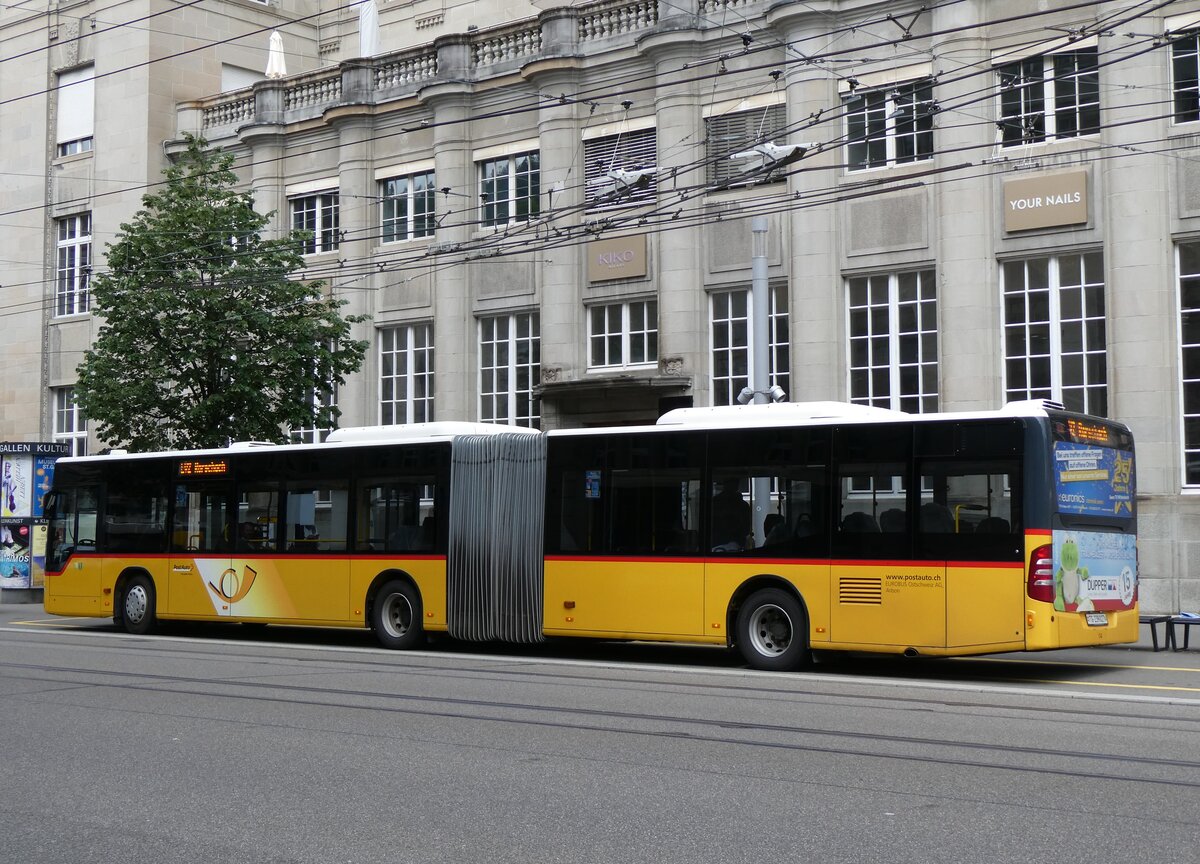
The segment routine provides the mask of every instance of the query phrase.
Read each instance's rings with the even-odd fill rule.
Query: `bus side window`
[[[175,502],[171,532],[172,551],[223,552],[231,551],[233,545],[227,520],[228,489],[223,485],[192,483],[180,483],[175,486]]]
[[[566,554],[595,552],[600,550],[604,496],[609,490],[604,489],[603,476],[601,469],[569,470],[563,472],[560,492],[559,551]]]
[[[944,461],[927,460],[920,465],[921,484],[918,529],[918,552],[923,558],[977,560],[1020,558],[1023,554],[1019,540],[1021,533],[1019,509],[1013,507],[1014,494],[1009,482],[1016,471],[1016,462]]]
[[[397,553],[423,553],[435,551],[437,542],[437,500],[435,480],[432,476],[386,480],[368,481],[358,487],[356,545],[360,551],[383,551]]]
[[[319,484],[296,482],[289,483],[286,494],[283,530],[284,550],[298,553],[321,552],[343,552],[347,550],[348,509],[349,499],[348,482],[326,481]]]

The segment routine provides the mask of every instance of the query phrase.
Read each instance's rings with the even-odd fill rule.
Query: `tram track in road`
[[[707,745],[724,745],[971,768],[980,768],[1095,780],[1101,779],[1200,789],[1200,761],[1091,751],[1067,752],[1050,748],[820,727],[557,705],[496,699],[384,692],[376,690],[210,676],[132,672],[43,663],[0,663],[0,673],[9,679],[70,688],[101,688],[127,693],[157,693],[243,701],[282,707],[288,710],[306,708],[374,712],[473,723],[500,723],[512,726],[693,741]],[[435,672],[444,676],[446,670],[371,662],[369,671],[378,673],[380,664],[400,672]],[[979,716],[1008,706],[963,702],[960,707]],[[943,710],[943,701],[923,699],[924,710]],[[171,652],[173,658],[196,661],[195,652]],[[1126,724],[1143,724],[1146,718],[1135,713],[1125,717]],[[1103,720],[1116,724],[1122,719],[1104,711]],[[198,652],[214,662],[222,658],[217,652]],[[21,693],[8,698],[38,699],[36,693]],[[287,670],[275,669],[257,676],[269,678]],[[1085,712],[1074,711],[1072,723],[1080,723]],[[806,692],[789,690],[788,697],[804,698]],[[644,686],[662,687],[664,682],[645,680]],[[285,667],[295,658],[272,658]],[[216,716],[207,718],[236,723],[245,721]],[[826,697],[830,694],[810,691],[808,695]],[[739,687],[738,699],[748,695]],[[1021,712],[1040,710],[1021,706]],[[512,669],[493,670],[509,675]],[[139,710],[132,707],[107,710]]]
[[[134,651],[150,642],[156,646],[156,653],[201,660],[226,660],[229,648],[251,647],[284,650],[309,650],[332,655],[341,664],[349,663],[364,671],[397,671],[408,675],[453,676],[459,679],[504,675],[514,681],[530,681],[573,688],[631,689],[670,686],[675,693],[701,692],[784,701],[795,699],[884,703],[892,707],[912,706],[919,711],[930,703],[929,697],[901,695],[896,689],[912,687],[952,693],[1021,694],[1006,685],[1053,684],[1085,687],[1104,683],[1043,676],[1009,677],[957,674],[949,681],[930,676],[916,677],[912,660],[898,660],[882,674],[876,660],[863,667],[844,662],[799,673],[768,673],[740,668],[669,665],[543,656],[420,651],[397,653],[373,647],[359,647],[163,636],[136,637],[119,632],[95,631],[89,635],[73,628],[62,636],[103,636],[110,650]],[[1044,697],[1069,697],[1103,702],[1103,709],[1040,704],[1020,706],[1023,713],[1095,718],[1096,722],[1132,720],[1139,722],[1154,720],[1151,714],[1116,710],[1114,705],[1167,704],[1200,708],[1200,668],[1129,664],[1062,662],[1008,658],[973,657],[932,660],[925,668],[935,672],[981,664],[1031,666],[1052,670],[1060,666],[1150,672],[1172,671],[1197,676],[1196,686],[1172,686],[1168,692],[1196,693],[1196,699],[1161,696],[1161,684],[1120,685],[1132,689],[1144,688],[1157,694],[1145,697],[1068,691],[1023,692]],[[820,689],[794,687],[799,681],[887,687],[891,692],[835,695]],[[1013,710],[1013,705],[943,697],[936,700],[941,710]],[[664,682],[656,677],[632,677],[628,672],[715,675],[723,679],[718,687],[695,681]],[[274,656],[257,659],[259,663],[306,664],[302,674],[312,674],[312,664],[335,660],[325,657]],[[620,670],[619,679],[562,671],[577,668]],[[1200,711],[1193,719],[1177,717],[1165,722],[1200,729]],[[750,678],[750,682],[733,684],[730,677]],[[757,681],[788,682],[787,688]],[[461,661],[472,665],[447,666],[446,661]],[[24,631],[0,626],[0,633]]]

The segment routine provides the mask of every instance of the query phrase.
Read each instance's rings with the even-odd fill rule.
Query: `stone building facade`
[[[1014,399],[1049,398],[1128,422],[1138,439],[1141,597],[1145,609],[1200,608],[1200,82],[1200,3],[1180,2],[1144,13],[1116,4],[960,1],[926,9],[918,3],[605,0],[595,3],[452,14],[417,31],[418,4],[406,18],[382,4],[381,55],[355,57],[357,20],[340,11],[330,28],[314,35],[318,59],[310,71],[229,91],[180,97],[168,151],[190,132],[236,154],[239,174],[281,232],[298,225],[314,231],[305,276],[325,279],[351,312],[371,315],[359,335],[372,343],[364,369],[335,392],[344,425],[463,419],[556,427],[652,421],[667,407],[729,403],[747,382],[752,217],[766,216],[772,378],[794,401],[847,400],[911,411],[992,409]],[[87,341],[50,316],[41,391],[3,392],[5,406],[41,402],[41,424],[52,425],[46,388],[70,384],[70,362],[62,347]]]

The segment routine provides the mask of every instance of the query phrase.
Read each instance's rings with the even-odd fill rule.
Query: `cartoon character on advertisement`
[[[1090,611],[1094,608],[1090,599],[1085,596],[1086,581],[1089,575],[1088,567],[1080,567],[1080,553],[1077,539],[1069,534],[1063,542],[1060,559],[1061,565],[1055,573],[1055,589],[1054,608],[1059,611],[1066,611],[1068,605],[1074,606],[1076,611]]]

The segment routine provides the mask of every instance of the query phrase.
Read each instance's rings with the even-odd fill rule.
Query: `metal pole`
[[[750,310],[753,320],[753,350],[750,371],[750,386],[754,391],[754,402],[762,405],[769,401],[767,393],[770,387],[769,368],[769,297],[767,252],[768,236],[768,219],[764,216],[756,216],[751,219],[752,247],[751,298]],[[765,539],[763,524],[770,505],[770,479],[766,477],[753,477],[751,491],[753,519],[753,531],[756,545],[761,546]]]
[[[770,388],[769,371],[769,298],[767,253],[768,219],[764,216],[756,216],[751,219],[752,247],[751,298],[751,314],[753,318],[753,351],[750,372],[750,387],[755,391],[754,403],[768,403],[767,392]]]

